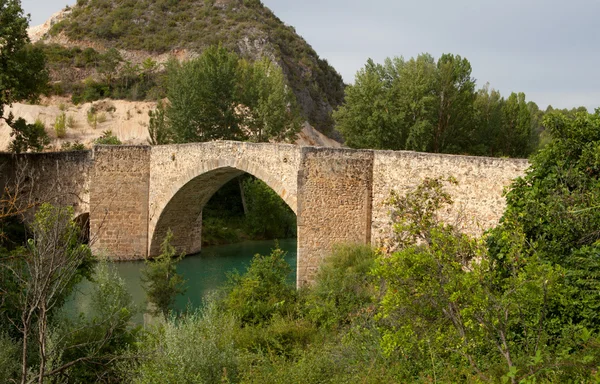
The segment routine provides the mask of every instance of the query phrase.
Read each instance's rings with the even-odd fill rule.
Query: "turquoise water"
[[[193,309],[202,303],[202,299],[210,292],[220,288],[227,280],[227,273],[236,270],[243,274],[255,254],[267,255],[274,247],[276,241],[270,241],[256,241],[220,246],[205,247],[201,253],[185,257],[178,265],[178,272],[182,274],[186,280],[187,293],[177,298],[176,305],[176,310],[183,310],[190,305]],[[115,268],[119,275],[124,281],[128,291],[132,296],[134,303],[141,308],[146,308],[145,294],[141,280],[141,271],[144,266],[143,260],[133,262],[121,262],[111,263],[111,267]],[[84,281],[79,286],[76,293],[66,306],[69,313],[75,315],[79,312],[86,312],[90,310],[89,293],[92,287],[91,283]],[[294,283],[296,278],[297,239],[279,240],[279,247],[286,252],[286,260],[292,267],[294,273],[290,277],[290,283]],[[142,321],[141,313],[135,320]]]

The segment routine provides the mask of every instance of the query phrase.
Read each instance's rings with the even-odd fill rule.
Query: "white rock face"
[[[68,15],[72,12],[66,8],[54,14],[44,23],[40,25],[29,28],[28,32],[31,42],[34,43],[42,39],[48,32],[52,26],[61,21]]]

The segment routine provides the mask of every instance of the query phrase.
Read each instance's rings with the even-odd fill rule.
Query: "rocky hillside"
[[[307,120],[321,132],[330,132],[333,125],[329,113],[342,102],[344,85],[341,77],[326,61],[321,59],[305,40],[296,34],[294,28],[286,25],[258,0],[78,0],[76,5],[55,16],[44,26],[31,29],[33,40],[39,40],[48,47],[52,77],[60,90],[64,81],[81,81],[94,77],[103,67],[102,55],[112,48],[116,48],[122,57],[121,65],[141,65],[150,58],[159,63],[172,56],[182,59],[193,57],[210,45],[220,44],[251,60],[264,56],[269,57],[281,66]],[[145,99],[160,96],[160,87],[155,91],[142,94]]]

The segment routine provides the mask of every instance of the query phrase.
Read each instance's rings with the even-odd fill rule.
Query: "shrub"
[[[153,307],[152,313],[156,315],[161,314],[166,317],[173,308],[176,297],[186,291],[184,287],[185,281],[181,275],[177,273],[176,267],[178,263],[184,255],[174,258],[176,254],[175,248],[171,244],[173,233],[169,231],[161,245],[161,254],[152,260],[146,260],[145,268],[142,271],[142,281],[144,281],[146,294],[148,301]]]
[[[259,324],[270,321],[275,314],[285,316],[293,311],[296,298],[296,292],[293,286],[288,283],[288,275],[292,272],[291,268],[284,258],[285,252],[278,248],[274,248],[269,256],[255,255],[249,267],[244,275],[234,274],[230,276],[230,288],[224,304],[230,313],[241,320],[243,324]]]
[[[97,145],[122,145],[122,142],[114,135],[113,135],[112,131],[108,130],[109,131],[104,131],[102,135],[93,142]]]
[[[64,138],[66,135],[66,116],[64,112],[58,116],[57,117],[55,121],[54,128],[57,137],[60,138]]]
[[[234,348],[232,336],[236,327],[236,320],[230,315],[221,313],[214,302],[208,301],[202,310],[198,310],[178,320],[173,318],[158,325],[143,342],[141,354],[146,357],[123,368],[126,381],[137,384],[154,383],[176,384],[183,383],[201,383],[238,382],[239,368],[239,359]]]
[[[66,121],[66,126],[70,129],[74,129],[76,125],[76,122],[73,116],[72,115],[68,115]]]
[[[373,278],[369,271],[375,266],[376,252],[370,246],[362,245],[337,245],[333,251],[323,262],[316,276],[315,283],[308,292],[305,304],[305,311],[308,317],[319,326],[329,328],[349,324],[353,316],[356,316],[359,311],[373,304],[374,288]]]
[[[45,130],[45,127],[43,123],[40,119],[36,119],[35,124],[28,124],[24,119],[20,118],[15,121],[13,121],[9,124],[12,129],[10,136],[14,137],[9,146],[9,151],[17,153],[32,151],[37,152],[43,151],[50,143],[50,139]]]

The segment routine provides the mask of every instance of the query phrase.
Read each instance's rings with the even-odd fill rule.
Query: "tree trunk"
[[[244,190],[242,182],[242,176],[238,177],[238,183],[240,191],[242,204],[243,206],[244,215],[247,216],[248,212],[247,207]]]

